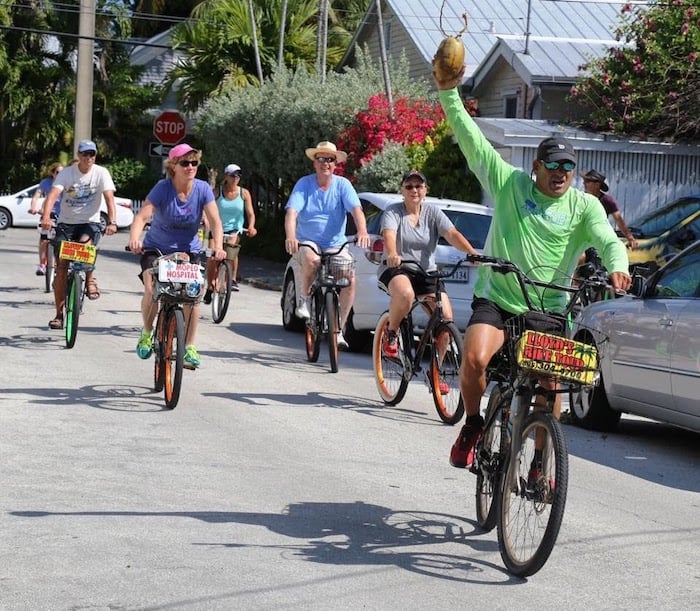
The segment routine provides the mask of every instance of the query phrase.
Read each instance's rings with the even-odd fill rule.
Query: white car
[[[380,231],[380,220],[382,212],[388,206],[403,200],[399,193],[370,193],[364,192],[359,194],[371,241],[371,248],[367,251],[353,244],[349,247],[356,261],[356,294],[354,304],[344,331],[345,337],[352,351],[361,351],[367,347],[379,317],[388,307],[389,296],[377,287],[377,270],[383,255],[384,246]],[[439,206],[452,221],[458,230],[479,250],[483,249],[492,218],[492,209],[483,205],[427,196],[425,201]],[[472,266],[461,266],[457,275],[446,280],[446,287],[453,307],[455,323],[463,330],[471,313],[470,307],[477,270]],[[303,321],[295,316],[294,311],[297,300],[298,266],[291,258],[285,271],[281,302],[283,327],[288,330],[303,330]],[[452,265],[465,255],[441,239],[436,250],[436,261],[439,268],[449,270]],[[414,311],[416,327],[419,331],[427,320],[421,309]],[[356,231],[352,217],[348,215],[347,231],[348,239],[353,238]]]
[[[12,227],[37,227],[41,216],[29,214],[31,200],[39,184],[37,184],[11,195],[0,196],[0,230]],[[132,209],[132,203],[130,199],[115,196],[116,220],[118,228],[125,228],[130,226],[134,217],[134,213]],[[106,204],[103,197],[100,212],[100,217],[103,231],[107,224],[108,220]],[[44,200],[43,196],[39,201],[39,210]]]

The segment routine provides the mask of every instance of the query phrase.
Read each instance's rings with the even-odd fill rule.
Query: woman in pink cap
[[[207,220],[212,235],[215,260],[222,260],[227,255],[223,249],[223,230],[213,191],[208,183],[195,177],[202,153],[185,143],[176,146],[170,150],[165,166],[167,177],[159,181],[151,190],[131,226],[129,244],[132,251],[141,255],[141,270],[150,269],[158,255],[153,251],[158,249],[161,253],[188,252],[192,260],[197,258],[202,246],[198,232],[203,213]],[[138,356],[144,360],[152,355],[153,325],[157,310],[157,303],[153,299],[153,284],[148,273],[140,276],[144,282],[144,292],[141,304],[143,327],[136,349]],[[185,366],[191,368],[199,367],[200,359],[194,343],[199,315],[199,305],[194,305],[185,312],[188,320],[185,356]],[[149,221],[151,227],[142,239],[142,232]]]

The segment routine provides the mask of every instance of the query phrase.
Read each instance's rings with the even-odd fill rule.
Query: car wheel
[[[355,352],[363,352],[371,350],[371,342],[372,336],[370,330],[360,331],[356,330],[353,323],[353,309],[351,309],[343,331],[343,335],[348,344],[350,351]]]
[[[302,331],[304,328],[304,321],[295,315],[296,303],[296,288],[293,273],[290,271],[285,278],[283,289],[281,305],[282,311],[282,323],[285,330],[292,331]]]
[[[604,387],[604,382],[601,375],[599,382],[596,386],[579,391],[571,391],[569,396],[570,404],[570,410],[573,423],[580,427],[592,430],[610,432],[615,430],[622,414],[611,408]]]
[[[107,214],[101,211],[100,216],[100,230],[103,234],[106,230],[109,220]]]
[[[7,209],[0,207],[0,230],[4,230],[10,227],[12,223],[12,219],[11,215]]]

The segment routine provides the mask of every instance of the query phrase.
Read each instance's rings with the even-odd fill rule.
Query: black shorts
[[[471,306],[473,312],[468,322],[467,326],[475,324],[487,324],[501,330],[505,330],[505,321],[516,315],[503,309],[495,303],[487,299],[478,297],[474,297]]]
[[[56,226],[56,230],[54,246],[54,252],[57,261],[59,257],[60,247],[60,243],[64,241],[75,242],[83,241],[84,237],[88,237],[93,245],[97,246],[101,236],[101,227],[99,223],[91,223],[71,224],[61,223]]]
[[[379,285],[385,292],[389,293],[388,287],[390,282],[395,276],[404,275],[408,277],[415,294],[416,295],[434,294],[436,290],[438,281],[441,281],[441,289],[445,290],[441,280],[434,276],[427,275],[423,272],[415,268],[400,266],[399,267],[387,268],[381,275],[378,280]]]

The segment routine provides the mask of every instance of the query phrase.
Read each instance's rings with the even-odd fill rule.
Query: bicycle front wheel
[[[475,450],[475,460],[473,469],[477,474],[476,487],[476,510],[477,522],[484,531],[489,532],[495,527],[497,520],[497,505],[496,500],[500,490],[504,457],[502,450],[502,395],[498,387],[494,387],[489,397],[485,418],[486,427],[481,438],[477,443]]]
[[[231,283],[232,269],[229,260],[219,261],[216,268],[218,288],[212,294],[212,316],[213,322],[218,324],[223,321],[228,309],[232,292]]]
[[[69,271],[66,287],[65,302],[64,308],[65,312],[64,317],[64,324],[66,347],[70,349],[74,346],[77,335],[80,314],[81,296],[83,289],[83,284],[81,274]]]
[[[305,335],[305,343],[308,362],[317,362],[319,355],[322,326],[323,305],[320,291],[315,291],[311,298],[309,306],[310,316],[306,322]]]
[[[179,400],[184,366],[185,336],[184,313],[180,308],[174,308],[169,312],[165,326],[165,341],[163,351],[163,373],[165,404],[168,409],[175,408]]]
[[[536,573],[546,562],[555,544],[563,517],[566,502],[568,482],[568,456],[564,434],[560,424],[551,413],[534,412],[526,417],[521,435],[519,451],[509,459],[503,484],[498,517],[498,539],[501,556],[510,573],[523,577]]]
[[[375,330],[373,344],[373,365],[376,385],[383,402],[389,405],[397,405],[404,397],[409,383],[404,356],[404,332],[398,333],[399,351],[396,358],[385,356],[382,347],[388,327],[389,315],[388,311],[383,313],[380,317]]]
[[[338,340],[339,322],[338,297],[335,292],[328,290],[325,296],[325,310],[327,337],[331,372],[335,373],[338,372]]]
[[[55,273],[54,254],[53,249],[53,245],[49,242],[47,249],[47,257],[45,279],[45,293],[50,293],[52,289]]]
[[[460,369],[462,354],[462,338],[455,323],[439,323],[434,333],[429,378],[435,407],[439,416],[444,423],[452,425],[460,421],[464,413],[464,406],[460,389]]]
[[[154,392],[163,392],[165,375],[164,356],[164,351],[166,336],[166,323],[168,315],[167,309],[161,308],[158,313],[154,334],[153,344],[154,366]]]

